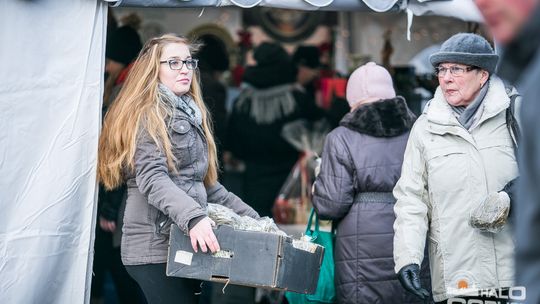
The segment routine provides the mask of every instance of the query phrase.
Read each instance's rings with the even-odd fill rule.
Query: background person
[[[416,118],[408,108],[404,98],[395,95],[391,76],[385,68],[370,62],[356,69],[349,78],[346,91],[346,96],[350,106],[350,112],[343,117],[339,126],[327,135],[322,156],[321,170],[314,184],[313,206],[322,219],[329,219],[338,223],[334,256],[336,277],[335,279],[338,303],[420,303],[421,301],[405,291],[395,276],[392,254],[393,224],[395,219],[393,208],[395,200],[391,192],[400,176],[403,156],[410,130]],[[429,287],[429,277],[426,266],[423,284]]]
[[[287,123],[300,119],[314,120],[322,116],[314,101],[308,98],[306,94],[296,88],[295,84],[296,78],[295,68],[289,55],[279,44],[264,42],[254,50],[253,58],[256,63],[246,68],[243,78],[242,90],[233,108],[228,127],[228,149],[237,158],[245,162],[244,183],[244,200],[250,204],[261,216],[272,216],[271,210],[279,191],[299,157],[299,152],[281,136],[282,127]]]
[[[121,26],[114,30],[108,38],[106,48],[106,63],[105,67],[106,77],[104,91],[103,106],[105,114],[107,108],[113,102],[115,96],[118,92],[114,91],[114,87],[118,85],[117,80],[119,76],[137,56],[142,47],[142,43],[139,35],[138,30],[142,21],[140,17],[135,13],[131,13],[121,18]]]
[[[512,212],[515,224],[516,254],[516,286],[526,286],[526,303],[540,303],[540,246],[537,240],[540,233],[540,189],[538,185],[540,178],[540,122],[538,118],[540,114],[540,105],[537,100],[540,95],[540,87],[538,83],[540,76],[540,0],[475,0],[476,4],[483,15],[486,23],[497,41],[503,45],[502,58],[499,67],[498,74],[504,79],[517,86],[522,96],[522,108],[519,112],[521,119],[521,131],[522,139],[519,146],[520,180],[518,184],[517,199]]]
[[[321,67],[319,49],[315,46],[298,46],[293,55],[292,59],[297,68],[297,83],[307,96],[315,102],[318,89],[317,81],[320,73],[319,68]]]
[[[225,44],[213,35],[204,35],[198,38],[202,44],[201,48],[197,53],[197,59],[199,59],[199,64],[200,76],[203,99],[210,113],[212,118],[219,163],[222,164],[223,143],[225,142],[228,115],[226,107],[227,95],[227,88],[222,81],[222,72],[229,70],[229,56]]]

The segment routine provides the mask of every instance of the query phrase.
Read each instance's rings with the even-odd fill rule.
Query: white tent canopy
[[[93,234],[95,222],[97,144],[100,127],[107,7],[103,1],[81,0],[66,1],[50,0],[34,1],[2,1],[0,12],[1,27],[0,32],[0,82],[0,194],[0,303],[88,303],[93,254]]]
[[[437,15],[453,17],[466,21],[471,21],[480,22],[482,19],[480,14],[472,0],[106,0],[113,6],[138,7],[170,7],[185,8],[210,7],[237,6],[243,8],[249,8],[257,6],[262,6],[303,10],[318,10],[351,11],[382,12],[408,10],[415,15]]]

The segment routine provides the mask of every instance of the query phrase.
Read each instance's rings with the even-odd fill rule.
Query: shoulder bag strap
[[[511,96],[510,97],[510,104],[508,108],[506,110],[506,123],[512,138],[515,152],[517,152],[517,150],[521,136],[520,128],[517,120],[515,116],[515,102],[519,94],[515,94]]]

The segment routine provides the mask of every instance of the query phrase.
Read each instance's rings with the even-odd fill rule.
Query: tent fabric
[[[303,0],[306,2],[314,6],[319,7],[324,7],[329,5],[335,0]]]
[[[239,6],[243,8],[251,8],[256,6],[262,2],[262,0],[230,0],[233,4]]]
[[[385,12],[390,10],[398,1],[399,0],[363,0],[363,1],[368,7],[377,12]]]
[[[101,116],[101,98],[103,89],[104,51],[107,7],[103,1],[75,0],[67,1],[42,0],[38,1],[2,1],[0,39],[0,80],[0,179],[0,303],[89,303],[96,202],[96,177],[97,147]]]
[[[120,6],[131,7],[176,7],[185,8],[208,7],[218,7],[223,0],[189,0],[185,1],[173,0],[104,0],[114,7]]]
[[[405,0],[185,0],[181,1],[175,0],[106,0],[113,6],[138,7],[177,7],[190,8],[199,7],[238,6],[244,8],[250,8],[256,6],[263,6],[304,10],[314,10],[318,9],[333,10],[353,10],[376,11],[382,12],[393,9],[397,3],[403,2]]]
[[[483,22],[483,18],[480,13],[473,0],[459,0],[443,1],[435,0],[437,1],[421,0],[410,0],[407,9],[411,10],[415,16],[428,15],[434,15],[458,18],[464,21],[477,22]]]
[[[376,12],[381,12],[396,11],[408,9],[416,16],[427,15],[437,15],[453,17],[466,21],[482,22],[482,18],[473,0],[180,0],[105,0],[113,6],[138,7],[181,7],[186,8],[207,7],[236,6],[246,8],[257,6],[262,6],[303,10],[355,11]]]

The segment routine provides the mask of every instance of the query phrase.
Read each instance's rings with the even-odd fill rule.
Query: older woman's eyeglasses
[[[182,69],[184,64],[186,65],[187,69],[192,70],[196,69],[198,65],[198,59],[188,59],[184,60],[176,59],[169,59],[164,61],[160,61],[161,64],[168,63],[169,66],[171,70],[180,70]]]
[[[439,77],[443,77],[445,76],[447,71],[451,71],[450,72],[451,75],[457,77],[461,76],[466,72],[467,72],[478,69],[477,67],[472,66],[464,67],[454,66],[448,67],[444,67],[440,66],[440,67],[435,68],[435,75]]]

